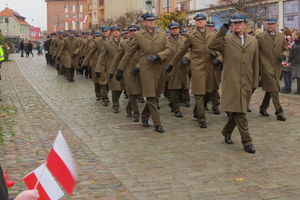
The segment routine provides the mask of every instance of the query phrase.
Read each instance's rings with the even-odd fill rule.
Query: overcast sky
[[[6,7],[6,3],[7,3],[9,8],[14,10],[24,17],[26,17],[26,21],[30,24],[34,26],[42,28],[42,30],[46,30],[47,23],[47,19],[46,4],[44,0],[0,0],[0,9],[2,10]]]

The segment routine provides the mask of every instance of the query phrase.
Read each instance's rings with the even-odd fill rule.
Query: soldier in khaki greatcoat
[[[142,113],[142,121],[144,127],[150,127],[148,121],[151,115],[155,127],[155,131],[162,133],[165,131],[161,124],[160,117],[157,106],[158,106],[158,98],[163,92],[164,94],[166,73],[165,74],[166,61],[171,55],[169,44],[170,43],[166,40],[167,36],[165,32],[160,30],[156,29],[156,17],[152,14],[144,14],[143,17],[145,28],[137,33],[135,35],[130,47],[129,51],[126,52],[120,64],[121,67],[127,66],[133,55],[138,51],[139,53],[139,65],[133,70],[134,74],[140,73],[143,96],[146,97],[147,101],[144,109]]]
[[[120,81],[124,79],[125,88],[129,96],[129,100],[126,108],[127,114],[128,118],[129,117],[133,116],[133,122],[138,122],[140,114],[137,102],[138,96],[142,94],[141,85],[141,81],[140,76],[141,75],[137,74],[136,75],[132,74],[132,70],[138,65],[139,58],[139,54],[138,51],[135,52],[127,66],[123,66],[119,65],[122,61],[122,59],[127,51],[129,51],[133,38],[134,34],[139,30],[139,27],[135,25],[130,25],[132,26],[128,27],[127,39],[124,39],[120,44],[120,46],[112,64],[112,66],[117,66],[117,68],[116,79]]]
[[[280,85],[281,67],[281,63],[288,57],[289,53],[286,41],[284,35],[276,31],[277,25],[277,18],[270,18],[266,20],[267,24],[267,30],[256,37],[258,41],[260,53],[260,68],[262,84],[262,89],[266,92],[262,103],[260,107],[260,112],[262,116],[270,116],[267,112],[267,108],[269,107],[270,99],[272,99],[274,105],[276,110],[275,114],[277,118],[277,120],[284,121],[286,120],[283,113],[283,110],[280,104],[279,97]]]
[[[120,44],[121,39],[120,36],[120,30],[118,26],[112,26],[111,29],[111,38],[103,43],[103,48],[98,59],[99,60],[101,61],[100,66],[100,72],[104,72],[104,71],[108,72],[108,82],[109,90],[111,90],[112,100],[113,106],[112,106],[114,114],[119,112],[119,100],[121,93],[122,95],[123,86],[121,82],[116,80],[113,68],[117,68],[114,66],[112,66],[113,59],[116,54]],[[106,74],[102,73],[101,74],[100,76],[104,76]]]
[[[62,65],[65,67],[66,71],[66,76],[69,82],[73,82],[74,80],[74,76],[75,68],[78,66],[79,62],[79,56],[80,47],[78,41],[78,40],[75,36],[75,32],[73,31],[69,31],[69,37],[66,37],[63,41],[60,48],[58,53],[59,55],[63,55],[62,61]]]
[[[180,111],[180,99],[182,91],[183,90],[188,90],[189,86],[188,68],[187,67],[189,64],[190,60],[186,57],[184,56],[176,65],[171,67],[169,66],[166,71],[167,71],[167,77],[168,91],[171,110],[175,115],[176,117],[180,118],[184,117]],[[168,40],[170,44],[170,49],[172,53],[172,55],[176,55],[176,54],[181,46],[183,46],[185,38],[179,34],[180,31],[179,24],[175,22],[170,24],[169,23],[168,27],[170,31],[170,35],[168,38]],[[169,62],[172,58],[171,56]]]
[[[255,153],[255,149],[252,143],[252,139],[249,134],[248,125],[246,114],[251,98],[253,91],[258,87],[259,67],[259,57],[258,42],[256,38],[246,33],[247,16],[236,14],[231,19],[233,32],[229,35],[226,35],[229,29],[229,24],[225,23],[211,41],[208,47],[212,50],[221,52],[223,58],[223,76],[222,83],[221,106],[222,110],[228,113],[228,120],[222,131],[226,144],[233,144],[231,137],[235,127],[237,126],[241,136],[242,143],[246,152],[251,153]]]
[[[191,62],[191,87],[192,92],[195,96],[195,100],[194,117],[199,119],[198,120],[200,128],[207,128],[206,118],[205,113],[204,105],[205,95],[213,91],[213,85],[211,82],[211,77],[213,70],[213,60],[210,55],[212,51],[208,49],[208,45],[211,40],[214,33],[206,29],[206,22],[207,16],[203,14],[197,14],[194,18],[197,27],[187,34],[187,35],[183,45],[181,47],[175,56],[172,60],[170,65],[175,66],[180,60],[188,51],[190,48]]]

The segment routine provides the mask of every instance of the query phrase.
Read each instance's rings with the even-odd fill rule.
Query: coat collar
[[[230,36],[230,38],[233,42],[237,44],[242,48],[244,49],[248,47],[251,43],[251,39],[249,35],[245,34],[244,38],[245,37],[244,45],[242,45],[242,43],[239,37],[239,36],[234,33],[233,32]]]
[[[159,35],[159,31],[155,29],[153,35],[153,36],[148,32],[150,31],[146,30],[146,28],[142,30],[141,33],[142,34],[147,38],[150,40],[155,40]]]
[[[208,38],[209,34],[207,33],[209,32],[206,28],[205,33],[205,39],[203,36],[198,30],[197,28],[194,28],[192,32],[194,35],[202,40],[206,40]]]

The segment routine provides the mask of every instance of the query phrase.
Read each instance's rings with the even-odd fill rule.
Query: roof
[[[27,26],[30,26],[30,24],[25,21],[26,18],[22,16],[17,12],[7,7],[5,9],[0,12],[0,17],[13,17],[19,24]]]

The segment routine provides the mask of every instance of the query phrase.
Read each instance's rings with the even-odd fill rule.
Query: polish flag
[[[42,164],[42,165],[29,174],[25,177],[24,176],[23,180],[29,189],[37,189],[40,197],[39,200],[57,200],[63,197],[64,193],[63,192],[50,173],[45,164]]]
[[[83,24],[86,24],[87,20],[87,15],[85,15],[85,16],[82,21],[83,21]]]
[[[74,16],[70,19],[70,23],[71,23],[76,20],[76,16]]]
[[[62,135],[61,131],[59,131],[52,148],[48,156],[46,165],[53,175],[67,192],[68,194],[72,194],[74,188],[76,183],[77,177],[74,161],[73,161],[71,153],[67,144],[65,140]]]

